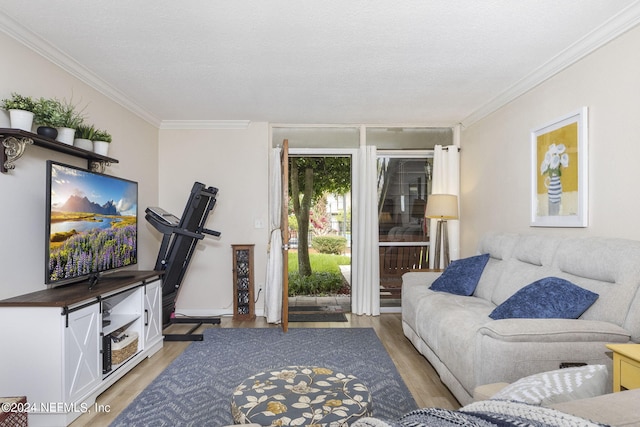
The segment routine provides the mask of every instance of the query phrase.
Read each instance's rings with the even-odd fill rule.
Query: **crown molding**
[[[154,126],[159,127],[160,123],[159,119],[138,105],[121,92],[110,85],[75,60],[64,52],[58,49],[43,39],[31,32],[0,10],[0,30],[59,67],[131,112]]]
[[[197,130],[219,130],[223,129],[242,130],[247,129],[252,121],[246,120],[163,120],[160,125],[160,130],[186,130],[190,129]]]
[[[630,5],[615,16],[557,55],[493,99],[479,108],[461,122],[462,127],[467,127],[489,115],[575,63],[609,42],[635,27],[640,23],[640,0]]]

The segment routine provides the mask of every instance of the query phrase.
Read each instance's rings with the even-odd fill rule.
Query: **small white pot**
[[[34,113],[29,111],[13,109],[9,109],[11,127],[17,129],[25,130],[26,131],[31,132],[34,118]]]
[[[93,151],[98,154],[106,156],[108,155],[108,152],[110,143],[105,141],[93,141]]]
[[[69,145],[73,145],[74,140],[75,136],[75,129],[63,127],[59,128],[57,128],[58,132],[58,137],[57,135],[56,141],[58,141]]]
[[[92,141],[88,139],[80,138],[75,138],[74,141],[73,145],[79,148],[90,151],[93,151],[94,146],[93,145],[93,141]]]

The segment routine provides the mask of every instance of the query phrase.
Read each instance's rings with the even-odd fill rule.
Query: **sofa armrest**
[[[403,286],[423,285],[429,287],[443,272],[427,271],[420,271],[418,272],[408,272],[402,275]]]
[[[489,321],[477,330],[480,335],[507,342],[548,342],[580,342],[591,341],[604,342],[625,343],[630,340],[630,333],[618,325],[607,322],[591,320],[569,319],[500,319],[502,320]]]

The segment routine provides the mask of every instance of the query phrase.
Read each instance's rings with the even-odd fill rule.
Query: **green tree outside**
[[[350,191],[351,181],[351,159],[347,157],[299,157],[289,156],[289,177],[290,183],[289,188],[291,201],[298,228],[298,275],[305,277],[312,275],[312,268],[309,257],[309,233],[310,213],[314,204],[328,192],[336,194],[344,194]]]

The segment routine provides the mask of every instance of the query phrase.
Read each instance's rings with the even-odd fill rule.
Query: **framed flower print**
[[[532,159],[531,182],[531,226],[546,227],[586,227],[588,223],[588,150],[587,146],[588,132],[587,106],[580,110],[557,119],[531,132],[531,155]]]

